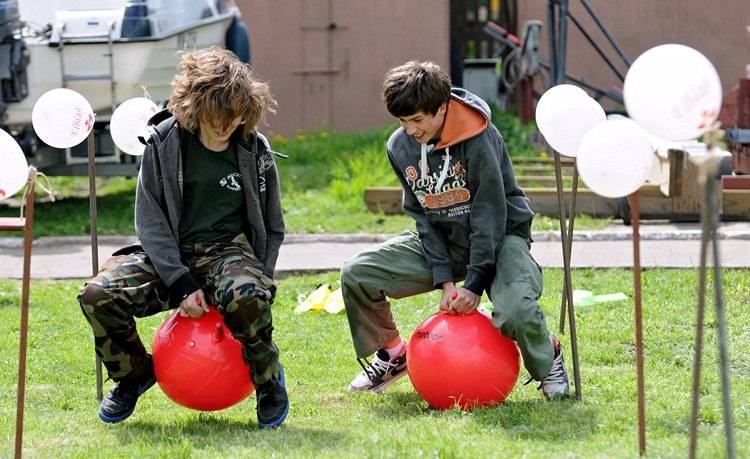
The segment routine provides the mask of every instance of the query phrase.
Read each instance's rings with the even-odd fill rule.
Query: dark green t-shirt
[[[228,242],[241,233],[244,219],[242,184],[237,163],[235,142],[231,142],[226,150],[219,152],[210,151],[200,143],[197,134],[186,133],[182,136],[183,160],[183,210],[179,226],[179,235],[181,243],[219,242]]]

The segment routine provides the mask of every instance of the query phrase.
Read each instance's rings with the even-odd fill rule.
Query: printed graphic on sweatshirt
[[[273,158],[271,153],[267,153],[259,156],[257,160],[258,168],[258,172],[259,192],[266,192],[266,176],[265,172],[273,167]]]
[[[435,213],[447,214],[451,217],[465,214],[470,211],[470,204],[454,207],[459,204],[470,202],[471,196],[467,187],[466,172],[460,160],[454,164],[446,163],[446,171],[439,189],[436,189],[440,181],[443,171],[431,171],[428,166],[425,176],[421,177],[421,170],[411,165],[404,171],[407,182],[417,197],[426,214]],[[421,161],[419,167],[421,168]]]
[[[232,191],[241,191],[241,186],[240,181],[241,175],[235,172],[230,174],[223,178],[219,182],[220,186],[228,189]]]

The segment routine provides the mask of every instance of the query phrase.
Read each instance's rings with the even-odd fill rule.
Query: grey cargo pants
[[[368,249],[346,261],[341,270],[342,292],[356,356],[365,358],[399,335],[388,298],[400,299],[434,290],[432,274],[427,264],[418,235],[415,231],[408,231],[381,244]],[[543,275],[539,266],[530,254],[530,241],[514,235],[507,235],[497,257],[496,274],[488,294],[493,305],[492,319],[499,332],[517,342],[525,366],[532,378],[539,381],[544,379],[551,369],[554,355],[544,312],[538,303],[543,289]],[[454,262],[454,274],[457,280],[465,278],[468,253],[452,247],[451,256]]]

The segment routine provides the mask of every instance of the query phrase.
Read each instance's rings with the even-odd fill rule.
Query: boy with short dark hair
[[[400,126],[391,136],[387,145],[388,158],[404,190],[402,207],[416,222],[416,231],[408,231],[384,243],[366,250],[345,262],[341,270],[342,291],[355,350],[363,370],[348,386],[351,391],[369,390],[378,393],[407,373],[407,349],[394,321],[388,298],[402,298],[438,289],[444,290],[438,308],[450,314],[469,314],[476,311],[485,290],[493,303],[492,321],[501,333],[518,344],[525,366],[533,379],[541,382],[539,389],[547,399],[569,396],[569,378],[563,359],[560,341],[547,329],[545,313],[538,303],[544,285],[541,269],[530,254],[532,212],[527,198],[516,183],[511,162],[501,134],[492,124],[489,106],[477,96],[463,89],[452,88],[449,76],[435,63],[411,61],[386,73],[383,90],[384,102],[389,112],[399,120]]]

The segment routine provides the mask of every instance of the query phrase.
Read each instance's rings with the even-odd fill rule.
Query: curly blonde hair
[[[176,118],[182,127],[191,132],[197,132],[201,122],[210,122],[217,119],[223,120],[223,128],[228,127],[232,120],[239,116],[243,124],[243,137],[250,135],[264,118],[267,112],[275,113],[276,102],[272,95],[268,84],[259,80],[249,65],[240,61],[233,52],[217,47],[213,47],[185,53],[179,65],[181,72],[173,78],[171,84],[173,91],[166,107]]]

